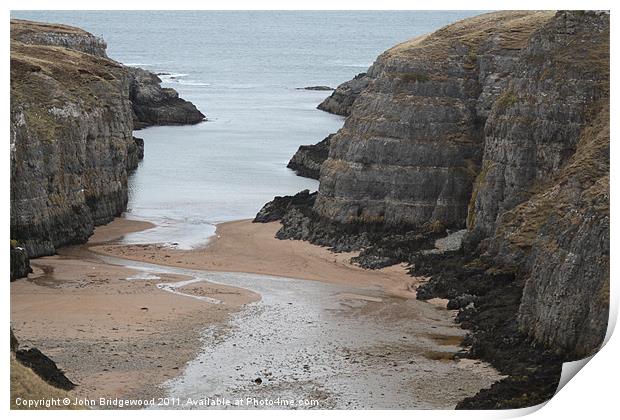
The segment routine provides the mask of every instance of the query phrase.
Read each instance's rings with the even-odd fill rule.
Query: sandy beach
[[[122,397],[142,398],[160,395],[159,384],[179,374],[185,363],[194,358],[200,343],[200,331],[207,326],[226,323],[230,316],[244,304],[259,299],[258,295],[247,290],[202,282],[183,289],[183,293],[214,298],[223,302],[217,305],[194,298],[170,293],[157,288],[158,283],[186,280],[183,276],[166,274],[150,279],[131,279],[139,272],[124,267],[109,265],[88,257],[83,247],[69,247],[61,250],[60,255],[35,259],[32,263],[34,273],[11,284],[11,324],[21,345],[37,347],[53,359],[72,381],[79,385],[73,392],[77,396],[93,398],[106,397]],[[95,243],[120,237],[123,231],[134,231],[151,225],[117,218],[114,223],[98,228],[92,239]]]
[[[358,253],[335,253],[324,247],[316,246],[304,241],[280,240],[274,237],[280,226],[279,222],[265,223],[252,223],[249,219],[219,224],[214,238],[204,247],[191,250],[174,249],[163,244],[130,245],[110,244],[91,245],[90,250],[102,254],[120,257],[127,259],[173,266],[213,271],[253,273],[357,286],[380,286],[389,295],[407,298],[415,298],[415,289],[421,280],[408,276],[404,265],[397,265],[378,270],[366,270],[350,263],[350,259]]]
[[[152,227],[150,223],[117,218],[106,226],[99,227],[86,245],[61,248],[59,255],[32,260],[35,273],[11,284],[11,323],[22,345],[36,346],[51,357],[78,386],[72,393],[77,396],[90,398],[111,397],[142,398],[164,395],[163,383],[182,374],[188,363],[195,359],[203,345],[201,332],[212,325],[224,330],[230,328],[229,319],[247,303],[261,300],[260,294],[242,288],[202,281],[177,289],[188,296],[177,295],[158,288],[157,284],[181,282],[190,278],[182,274],[161,273],[147,275],[139,270],[107,263],[102,260],[103,255],[167,266],[221,272],[241,272],[325,282],[345,289],[334,297],[352,304],[349,316],[361,316],[388,322],[404,322],[403,313],[413,311],[406,319],[419,319],[418,323],[408,323],[413,329],[409,334],[420,335],[413,348],[405,346],[390,357],[406,357],[412,351],[426,355],[416,363],[431,364],[424,372],[444,369],[464,332],[452,325],[452,313],[445,310],[445,302],[437,301],[434,307],[413,301],[415,286],[424,279],[411,278],[401,265],[379,270],[365,270],[349,263],[353,253],[335,254],[324,248],[299,241],[282,241],[274,238],[280,223],[255,224],[248,220],[219,224],[216,237],[205,247],[188,251],[167,247],[162,244],[128,245],[118,242],[124,234]],[[454,402],[496,378],[496,373],[487,366],[462,362],[454,367],[466,385],[450,393]],[[432,386],[430,392],[424,391],[425,399],[432,402]],[[219,300],[221,304],[204,301],[204,297]],[[375,292],[355,293],[356,288]],[[361,308],[357,302],[367,302]]]

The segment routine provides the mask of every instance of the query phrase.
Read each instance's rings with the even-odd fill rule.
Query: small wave
[[[211,84],[209,83],[201,82],[197,81],[185,80],[175,80],[180,84],[190,86],[211,86]]]
[[[371,63],[348,63],[346,64],[341,64],[341,66],[346,67],[352,67],[367,68],[371,66],[373,64]]]
[[[167,73],[163,72],[161,73],[160,73],[159,77],[163,79],[173,79],[171,80],[177,79],[188,76],[188,74],[182,73]]]
[[[368,68],[373,64],[371,63],[350,62],[348,62],[340,60],[334,60],[329,63],[336,66],[344,67],[363,68]]]
[[[126,280],[130,280],[128,281],[135,280],[161,280],[161,277],[158,276],[151,273],[145,272],[141,272],[126,278]]]
[[[150,67],[154,66],[152,64],[144,63],[122,63],[126,66],[131,67]]]

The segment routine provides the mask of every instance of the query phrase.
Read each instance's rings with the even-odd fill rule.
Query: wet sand
[[[205,282],[196,283],[182,292],[189,295],[206,296],[223,302],[217,305],[189,296],[182,296],[159,289],[157,283],[184,281],[189,277],[163,273],[156,276],[143,276],[139,271],[103,263],[84,254],[82,247],[70,247],[61,250],[62,255],[35,259],[32,263],[34,273],[11,284],[11,324],[21,345],[37,347],[54,360],[72,381],[79,385],[72,393],[78,396],[91,398],[110,397],[149,398],[163,394],[159,385],[169,378],[179,375],[186,363],[194,358],[201,345],[201,331],[206,326],[218,324],[225,326],[230,316],[244,304],[260,298],[248,290]]]
[[[326,282],[354,286],[380,286],[388,294],[405,298],[415,298],[415,287],[425,279],[411,277],[406,272],[405,265],[397,265],[379,270],[365,270],[348,262],[357,253],[334,253],[325,248],[302,241],[280,240],[275,238],[275,234],[280,227],[280,222],[264,223],[252,223],[250,219],[218,224],[216,235],[206,247],[190,250],[175,249],[163,244],[128,245],[116,244],[100,245],[89,247],[94,252],[132,260],[210,271],[252,273]]]
[[[98,229],[88,245],[63,248],[60,255],[33,260],[34,274],[11,284],[11,322],[23,345],[34,345],[54,359],[71,380],[81,385],[72,393],[90,398],[109,397],[151,398],[158,395],[185,398],[252,396],[266,399],[283,396],[317,399],[321,408],[452,408],[456,402],[499,379],[497,372],[482,362],[452,359],[465,332],[453,324],[454,313],[445,309],[445,302],[426,303],[415,300],[414,289],[421,280],[408,276],[403,265],[380,270],[364,270],[349,263],[352,254],[333,254],[327,249],[297,241],[280,241],[273,237],[280,224],[252,224],[249,220],[219,224],[216,237],[207,247],[190,251],[174,249],[161,244],[125,245],[117,241],[126,233],[151,227],[149,223],[119,219]],[[263,385],[254,382],[260,376]]]

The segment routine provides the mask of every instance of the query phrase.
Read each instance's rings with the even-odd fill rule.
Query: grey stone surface
[[[204,121],[205,117],[192,103],[182,99],[174,89],[160,87],[161,80],[156,74],[140,68],[132,67],[126,67],[130,79],[129,88],[129,97],[132,104],[134,125],[134,129],[138,129],[156,125],[179,125],[196,124]]]
[[[365,73],[360,73],[351,80],[343,83],[337,87],[331,95],[318,105],[318,109],[334,114],[339,115],[346,116],[350,115],[352,104],[362,91],[362,90],[366,88],[372,78]]]
[[[334,134],[331,134],[315,145],[301,145],[289,162],[287,167],[295,171],[297,175],[310,178],[319,179],[321,166],[327,158],[329,153],[330,141]]]
[[[484,146],[483,130],[488,106],[501,93],[499,89],[484,88],[486,82],[496,86],[508,76],[506,69],[516,61],[521,48],[526,45],[528,37],[553,13],[502,12],[460,21],[437,32],[396,46],[379,56],[367,75],[372,80],[355,100],[344,126],[331,140],[329,159],[322,165],[320,190],[315,209],[320,215],[343,223],[362,222],[417,225],[437,221],[449,227],[464,228],[473,182],[478,172]]]

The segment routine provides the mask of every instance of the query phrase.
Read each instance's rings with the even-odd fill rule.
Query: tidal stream
[[[192,283],[205,281],[248,289],[261,295],[260,301],[249,304],[233,316],[227,326],[205,326],[202,335],[203,345],[194,360],[187,364],[182,374],[162,385],[170,398],[177,399],[182,408],[391,408],[414,409],[453,408],[457,402],[498,379],[497,371],[478,361],[452,359],[464,332],[454,324],[452,313],[438,306],[416,300],[389,297],[378,287],[362,288],[311,281],[250,274],[211,272],[158,265],[100,256],[105,262],[139,270],[139,274],[128,279],[143,279],[167,273],[189,276],[192,280],[158,285],[162,290],[204,300],[206,304],[219,304],[217,300],[183,293],[177,289]]]

